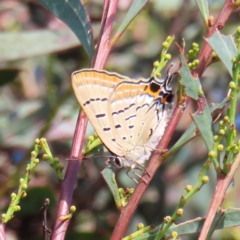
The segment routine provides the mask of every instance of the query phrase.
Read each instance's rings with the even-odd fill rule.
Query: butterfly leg
[[[129,175],[129,171],[130,171],[145,182],[147,185],[147,181],[140,175],[133,170],[136,169],[140,169],[138,170],[142,171],[142,169],[135,167],[135,164],[134,166],[128,169],[127,171],[127,175],[134,181],[138,184],[138,181],[134,178]],[[141,165],[139,166],[144,167],[145,170],[145,167]]]

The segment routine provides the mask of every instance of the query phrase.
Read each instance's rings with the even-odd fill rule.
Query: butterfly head
[[[122,168],[124,165],[122,160],[121,157],[117,156],[114,156],[110,157],[110,160],[112,164],[119,168]]]

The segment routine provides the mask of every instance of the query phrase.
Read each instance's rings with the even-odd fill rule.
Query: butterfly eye
[[[111,158],[112,165],[113,164],[118,167],[121,168],[123,167],[122,160],[120,157],[115,157]]]

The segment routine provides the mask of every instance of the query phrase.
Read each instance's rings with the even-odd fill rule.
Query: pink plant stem
[[[136,208],[139,202],[149,183],[153,177],[155,173],[161,165],[164,159],[154,154],[151,158],[147,169],[150,174],[150,176],[145,172],[143,176],[147,183],[146,185],[142,180],[136,188],[134,193],[126,207],[122,209],[122,211],[111,237],[111,240],[119,240],[123,237],[127,227]],[[226,0],[224,5],[213,27],[210,28],[207,37],[209,37],[213,35],[215,31],[222,28],[225,24],[227,20],[232,13],[238,6],[234,5],[232,0]],[[162,149],[166,148],[170,140],[176,126],[179,121],[182,114],[182,110],[178,107],[181,105],[178,105],[166,130],[164,136],[161,140],[157,148]],[[197,69],[193,73],[194,78],[201,77],[204,71],[208,65],[212,50],[210,46],[205,41],[198,58],[200,63]],[[186,101],[186,105],[191,100],[187,96]]]
[[[230,172],[226,175],[219,175],[217,179],[217,183],[212,201],[202,230],[199,237],[199,240],[205,240],[207,237],[208,232],[211,226],[213,220],[215,216],[217,210],[218,210],[222,203],[225,198],[226,193],[229,186],[235,174],[238,169],[240,162],[240,154],[239,152],[231,167]]]
[[[71,152],[70,159],[79,159],[79,161],[75,160],[69,160],[65,178],[62,182],[58,206],[57,216],[53,233],[52,239],[57,240],[64,240],[68,225],[69,225],[70,219],[64,221],[60,220],[60,217],[69,214],[69,210],[71,205],[72,198],[75,182],[76,184],[78,170],[81,162],[81,158],[83,145],[84,141],[88,119],[84,113],[80,113],[77,122],[75,130]],[[107,16],[106,19],[103,17],[103,21],[101,26],[103,30],[102,33],[102,37],[99,43],[98,52],[94,66],[97,69],[102,69],[105,63],[112,46],[109,42],[112,26],[118,3],[118,0],[106,0],[104,3],[104,7],[103,16]]]
[[[64,221],[60,220],[60,217],[69,214],[69,211],[71,204],[73,192],[77,177],[78,170],[81,162],[77,159],[81,159],[81,155],[87,124],[88,120],[84,113],[80,113],[78,117],[77,124],[75,130],[71,152],[64,180],[62,181],[61,188],[58,205],[58,209],[52,239],[56,240],[64,239],[66,231],[70,221],[70,219]]]
[[[4,230],[5,226],[6,225],[0,224],[0,239],[2,240],[6,240],[5,229]]]

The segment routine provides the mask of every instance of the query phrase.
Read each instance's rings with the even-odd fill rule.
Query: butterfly
[[[172,115],[173,96],[172,89],[169,85],[172,78],[168,73],[166,79],[159,79],[155,77],[151,77],[148,79],[141,78],[136,81],[125,76],[103,70],[84,69],[72,73],[72,85],[77,99],[100,138],[108,150],[112,153],[111,162],[119,168],[123,167],[128,168],[127,175],[137,183],[137,180],[128,175],[131,170],[137,177],[143,178],[133,170],[141,167],[145,169],[143,164],[148,160],[152,152],[156,147],[163,135],[166,127]]]

